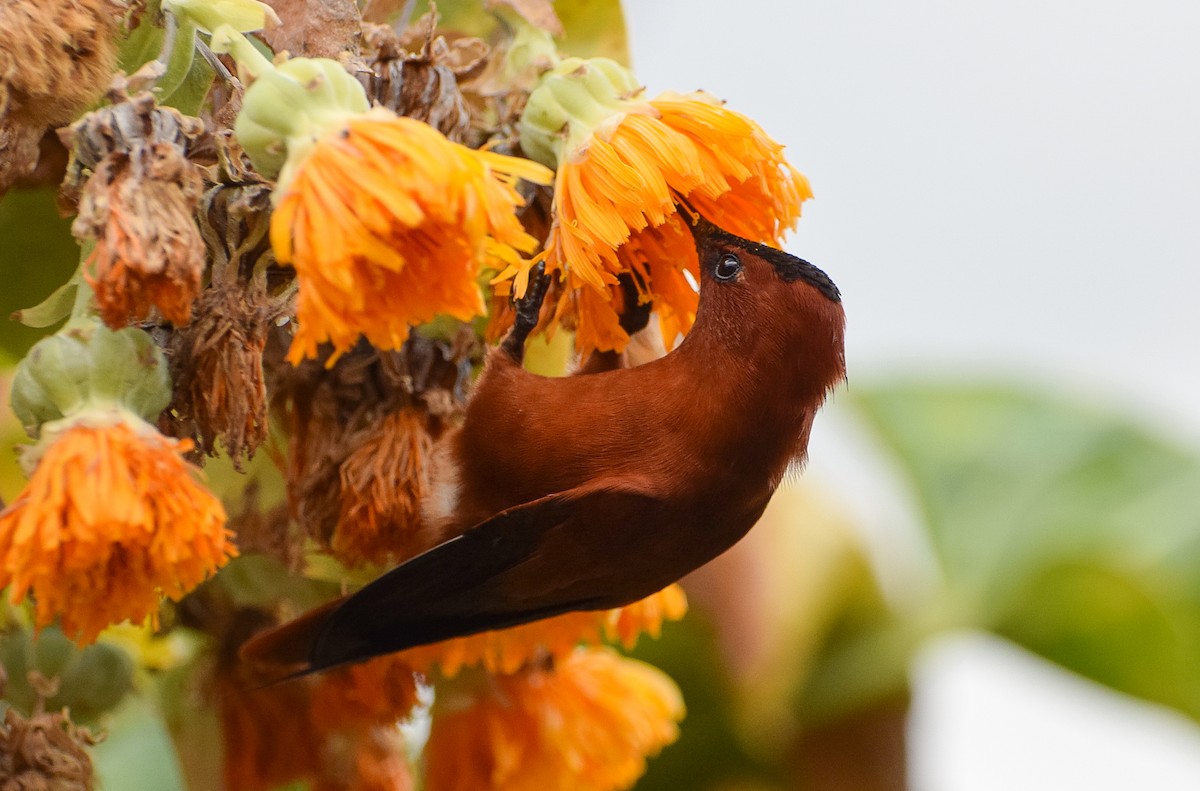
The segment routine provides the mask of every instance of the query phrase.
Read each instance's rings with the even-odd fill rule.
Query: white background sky
[[[1200,445],[1200,13],[1198,0],[909,0],[791,1],[625,0],[636,70],[651,92],[705,88],[754,118],[787,147],[790,160],[811,179],[816,194],[787,247],[827,270],[843,290],[848,318],[847,356],[852,382],[913,370],[956,375],[993,374],[1043,383],[1137,412],[1164,432]],[[1132,706],[989,639],[967,636],[934,646],[916,671],[913,784],[918,791],[1200,788],[1200,729],[1188,721]],[[811,474],[879,482],[833,417],[813,445]],[[868,520],[887,530],[904,504],[885,490]]]

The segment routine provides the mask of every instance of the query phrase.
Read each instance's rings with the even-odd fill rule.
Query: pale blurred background
[[[1190,0],[957,2],[950,0],[811,2],[636,0],[625,3],[635,68],[651,91],[705,88],[754,118],[788,147],[789,157],[811,180],[816,194],[788,248],[826,269],[843,290],[848,317],[849,389],[818,422],[806,477],[831,491],[866,537],[884,591],[895,606],[919,597],[936,573],[907,484],[847,404],[856,390],[895,375],[1009,382],[1125,416],[1173,444],[1200,447],[1200,373],[1195,340],[1200,334],[1200,5]],[[922,647],[909,677],[913,684],[908,776],[915,791],[1200,788],[1200,729],[1194,721],[1082,679],[999,638],[976,632],[949,632]]]

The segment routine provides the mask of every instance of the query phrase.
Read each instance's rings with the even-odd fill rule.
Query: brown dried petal
[[[210,455],[216,455],[216,442],[219,438],[237,468],[241,469],[242,458],[251,458],[267,436],[266,391],[263,374],[262,356],[273,310],[264,293],[235,286],[215,286],[204,291],[197,302],[192,325],[174,334],[174,352],[171,365],[175,391],[172,409],[184,423],[194,424],[199,445]]]
[[[400,351],[381,353],[364,342],[327,370],[321,360],[309,360],[294,368],[280,361],[287,342],[268,344],[268,384],[274,406],[291,436],[287,474],[289,503],[294,517],[311,536],[327,548],[333,543],[344,513],[353,513],[355,519],[368,518],[362,509],[369,505],[353,505],[376,497],[366,471],[386,469],[409,450],[388,444],[379,429],[392,414],[408,408],[425,419],[425,431],[434,438],[463,406],[466,383],[478,351],[469,328],[461,341],[454,344],[414,336]],[[390,519],[397,520],[423,484],[420,480],[396,480],[396,469],[387,475],[399,492],[379,498],[379,513],[370,512],[378,527]],[[348,471],[342,472],[352,456],[365,446]],[[402,539],[391,550],[399,554],[407,550]],[[343,480],[355,494],[343,495]],[[385,459],[376,464],[371,460],[381,452]],[[416,450],[424,459],[425,445]],[[338,543],[349,541],[344,532]]]
[[[157,108],[148,93],[91,114],[71,127],[73,159],[65,189],[68,195],[90,169],[71,231],[81,240],[93,239],[97,242],[85,271],[96,295],[102,318],[113,329],[144,318],[156,306],[171,323],[185,324],[190,320],[191,305],[199,292],[205,249],[194,219],[203,184],[198,170],[186,157],[186,144],[201,131],[199,122],[169,109]]]
[[[115,35],[126,5],[118,0],[50,0],[42,3],[23,0],[0,0],[0,195],[17,179],[31,172],[38,163],[38,143],[47,127],[66,123],[104,91],[116,67]]]
[[[93,787],[93,768],[85,747],[95,743],[95,739],[86,730],[75,727],[64,712],[42,714],[26,719],[10,708],[6,713],[4,722],[0,727],[0,791],[90,791]]]
[[[202,183],[195,169],[177,149],[163,142],[137,148],[128,154],[114,153],[105,159],[85,187],[72,232],[80,239],[96,239],[96,246],[88,262],[87,278],[95,293],[102,318],[109,327],[116,329],[148,316],[152,307],[157,307],[168,321],[181,326],[191,320],[191,306],[199,292],[204,262],[204,248],[193,218]]]
[[[334,554],[350,565],[382,564],[396,558],[410,556],[420,549],[421,523],[421,502],[429,487],[430,458],[436,436],[442,432],[442,425],[418,409],[407,408],[381,418],[363,442],[343,462],[340,469],[341,493],[341,513],[331,543]]]

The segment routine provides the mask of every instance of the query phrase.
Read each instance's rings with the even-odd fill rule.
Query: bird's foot
[[[652,301],[640,302],[640,292],[632,272],[622,272],[618,279],[624,296],[624,309],[619,319],[620,326],[627,334],[631,336],[645,328],[648,323],[652,307]]]
[[[550,282],[550,277],[545,272],[545,262],[539,262],[531,269],[529,282],[523,297],[513,300],[516,315],[514,324],[501,343],[502,350],[518,363],[523,360],[525,340],[537,325],[542,307]]]

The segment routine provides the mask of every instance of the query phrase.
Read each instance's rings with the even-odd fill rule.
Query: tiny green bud
[[[631,71],[607,58],[567,58],[543,74],[539,83],[530,96],[519,124],[522,151],[530,158],[553,167],[557,166],[566,151],[573,149],[605,121],[637,104],[636,97],[642,89]]]
[[[38,342],[19,365],[12,380],[11,407],[31,437],[38,437],[42,425],[89,408],[123,407],[152,423],[170,401],[171,389],[165,357],[146,333],[133,327],[112,331],[97,322],[93,324],[70,324],[57,333]]]
[[[349,117],[367,112],[371,105],[362,86],[339,62],[325,58],[294,58],[277,65],[270,64],[244,37],[225,25],[214,34],[212,46],[217,51],[229,52],[256,79],[246,90],[234,131],[240,143],[259,172],[268,177],[280,176],[279,185],[285,187],[289,173],[313,142],[334,129]]]

